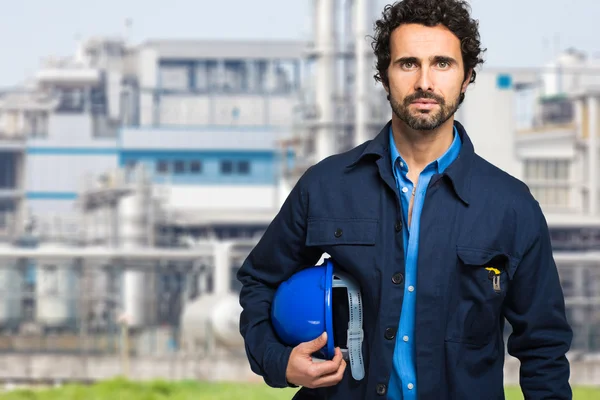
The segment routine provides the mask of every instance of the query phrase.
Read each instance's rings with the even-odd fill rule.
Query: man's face
[[[388,70],[389,86],[388,90],[390,103],[394,114],[409,127],[416,130],[432,130],[437,128],[449,119],[458,110],[460,94],[465,91],[468,83],[464,78],[464,70],[459,39],[453,33],[443,26],[429,27],[417,24],[406,24],[397,28],[390,37],[390,47],[391,61]]]

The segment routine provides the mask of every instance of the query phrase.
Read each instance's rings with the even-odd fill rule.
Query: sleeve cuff
[[[269,349],[266,355],[264,365],[264,369],[266,373],[264,377],[266,383],[270,386],[276,388],[286,388],[291,387],[296,388],[297,386],[292,384],[287,381],[286,374],[287,367],[292,350],[292,347],[282,346],[276,346],[278,347]]]

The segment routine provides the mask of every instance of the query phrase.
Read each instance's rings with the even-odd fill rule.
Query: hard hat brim
[[[327,342],[325,355],[328,359],[332,359],[334,357],[335,353],[334,341],[332,300],[333,296],[332,292],[333,288],[333,262],[329,259],[325,260],[326,268],[325,301],[325,327],[327,334]]]

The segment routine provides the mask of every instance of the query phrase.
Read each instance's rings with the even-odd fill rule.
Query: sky
[[[52,55],[65,56],[73,54],[78,38],[101,35],[120,35],[124,33],[124,21],[130,17],[132,24],[129,37],[133,43],[159,38],[236,39],[311,39],[311,11],[313,0],[113,0],[4,0],[0,20],[0,47],[3,57],[0,67],[0,87],[15,86],[34,74],[42,58]],[[600,44],[592,31],[600,15],[600,0],[471,0],[473,17],[479,20],[483,46],[488,49],[485,56],[486,65],[505,67],[518,66],[533,67],[540,66],[551,60],[557,49],[575,47],[594,57],[600,58]],[[373,0],[375,19],[389,1]]]

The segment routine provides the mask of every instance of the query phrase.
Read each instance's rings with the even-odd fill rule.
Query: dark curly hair
[[[469,70],[473,70],[471,78],[469,83],[473,83],[476,78],[475,66],[484,62],[482,55],[486,50],[481,48],[480,37],[478,30],[478,21],[470,18],[470,7],[466,0],[404,0],[385,7],[381,18],[375,22],[375,34],[372,45],[376,59],[376,66],[377,72],[374,76],[376,81],[382,82],[385,86],[389,85],[387,71],[391,61],[390,44],[390,38],[393,31],[402,24],[415,23],[431,27],[442,24],[456,35],[460,41],[466,79]],[[464,98],[464,94],[460,98],[461,103]]]

